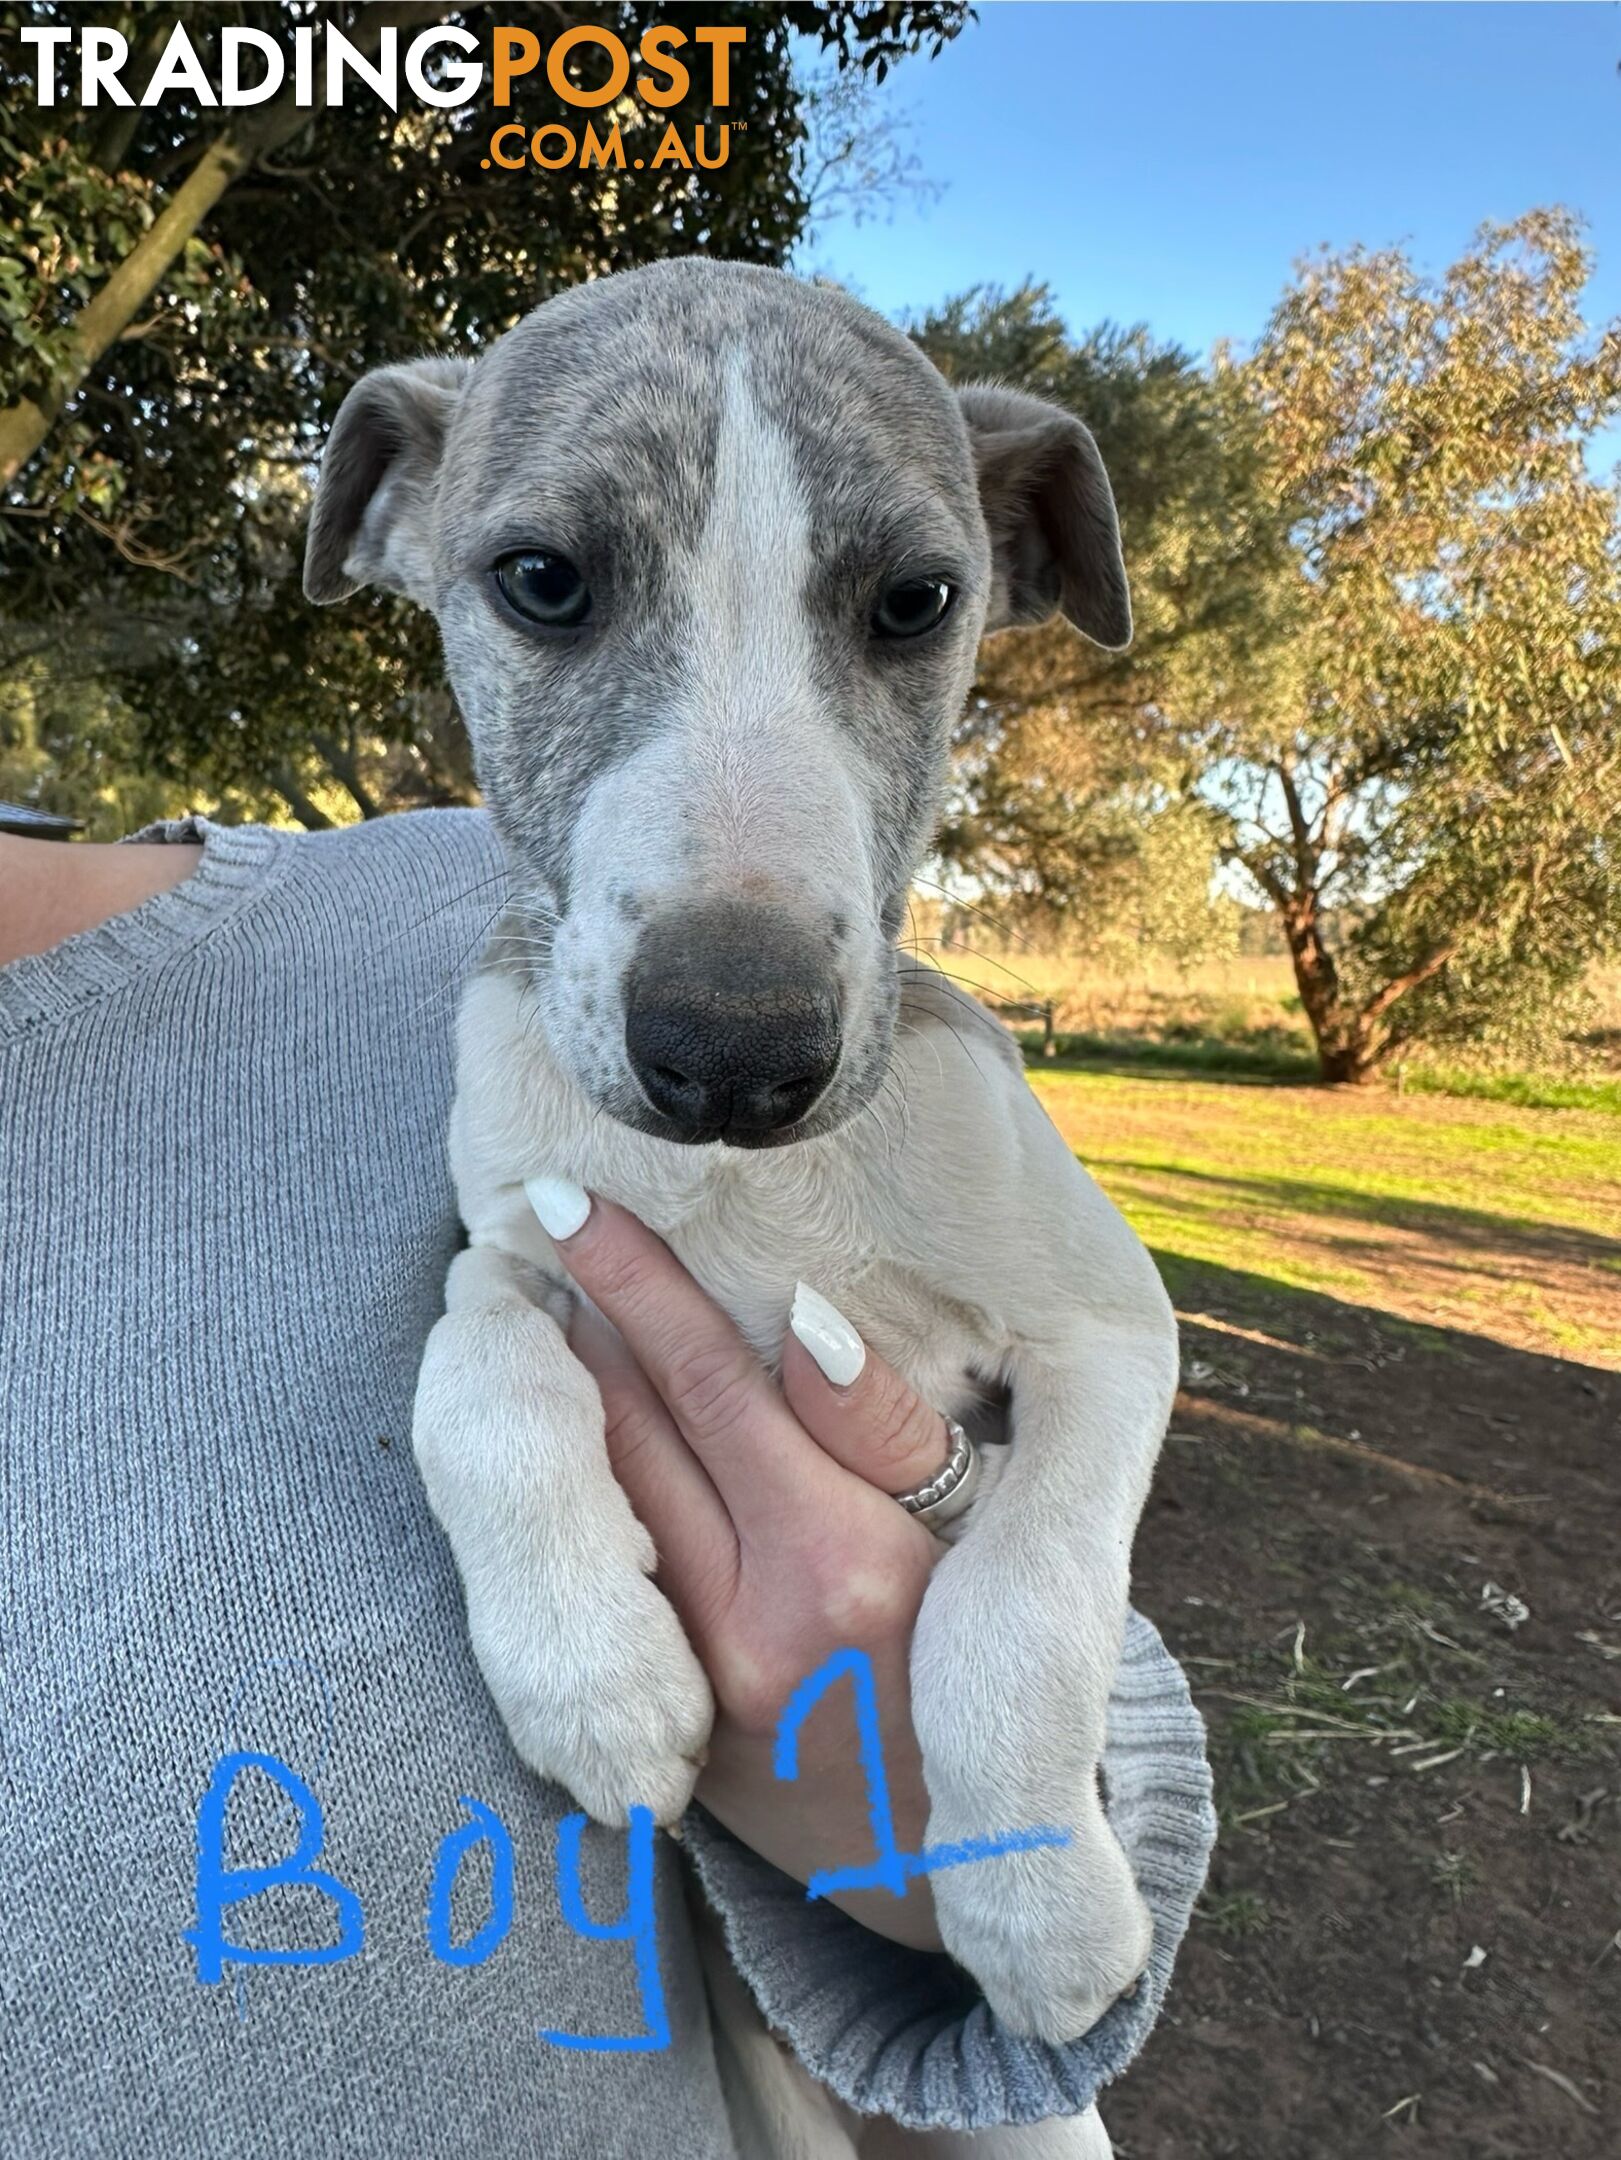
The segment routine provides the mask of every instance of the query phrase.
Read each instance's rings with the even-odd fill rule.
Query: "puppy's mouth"
[[[720,1146],[751,1151],[785,1148],[833,1130],[860,1106],[837,1074],[790,1073],[787,1078],[762,1077],[758,1064],[736,1070],[719,1063],[702,1079],[679,1067],[650,1065],[631,1056],[632,1084],[624,1087],[607,1107],[618,1121],[649,1136],[683,1146]]]
[[[605,1113],[630,1129],[671,1144],[689,1147],[717,1146],[751,1152],[784,1149],[831,1135],[861,1113],[874,1097],[887,1065],[887,1049],[874,1040],[859,1057],[846,1050],[825,1082],[813,1087],[808,1076],[762,1085],[755,1067],[736,1074],[720,1069],[713,1080],[697,1088],[686,1075],[678,1082],[673,1069],[655,1078],[656,1101],[637,1068],[600,1103]]]
[[[616,1111],[619,1121],[650,1136],[684,1146],[719,1145],[748,1152],[784,1148],[833,1128],[837,1120],[829,1121],[810,1116],[788,1125],[767,1129],[757,1129],[719,1119],[709,1123],[680,1123],[645,1109],[634,1108],[628,1112]]]

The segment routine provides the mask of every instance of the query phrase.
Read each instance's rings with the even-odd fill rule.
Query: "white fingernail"
[[[584,1189],[568,1180],[549,1176],[538,1176],[526,1180],[524,1189],[536,1216],[549,1237],[555,1240],[564,1240],[576,1234],[584,1224],[590,1212],[591,1198]]]
[[[827,1379],[836,1386],[846,1387],[853,1383],[864,1367],[867,1349],[851,1323],[822,1295],[802,1281],[796,1284],[790,1315],[790,1328]]]

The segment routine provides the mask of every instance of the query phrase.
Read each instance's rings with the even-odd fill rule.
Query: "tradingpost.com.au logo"
[[[523,26],[492,26],[487,61],[477,35],[460,25],[440,23],[405,36],[391,25],[362,45],[334,25],[304,23],[283,41],[254,26],[227,25],[212,35],[217,61],[211,74],[183,24],[176,24],[151,74],[137,83],[126,36],[106,26],[64,24],[23,28],[20,40],[33,49],[36,102],[44,107],[71,102],[75,67],[79,106],[152,107],[181,94],[209,107],[243,108],[290,96],[296,107],[342,106],[351,87],[370,94],[397,113],[403,91],[427,107],[456,108],[475,100],[488,80],[495,109],[511,110],[514,85],[538,75],[561,102],[581,114],[577,125],[554,121],[531,129],[515,119],[494,126],[484,166],[509,171],[594,166],[605,169],[717,168],[727,163],[732,126],[720,116],[730,104],[732,55],[745,39],[744,27],[651,25],[632,52],[613,30],[585,22],[565,29],[547,44]],[[656,119],[706,86],[716,119],[682,129],[674,119],[636,156],[637,119]],[[570,75],[570,59],[585,54],[588,84]],[[633,144],[628,150],[622,130],[629,118]]]

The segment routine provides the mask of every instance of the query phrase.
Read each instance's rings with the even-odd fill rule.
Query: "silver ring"
[[[927,1481],[896,1497],[901,1507],[932,1532],[961,1515],[971,1503],[979,1480],[980,1458],[977,1450],[960,1424],[949,1417],[944,1419],[951,1448],[944,1467]]]

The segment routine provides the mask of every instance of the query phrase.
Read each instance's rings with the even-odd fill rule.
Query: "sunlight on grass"
[[[1435,1093],[1552,1109],[1582,1109],[1621,1115],[1621,1080],[1567,1080],[1510,1073],[1476,1073],[1444,1067],[1411,1067],[1403,1076],[1404,1093]]]
[[[929,951],[928,957],[977,994],[995,1000],[1051,1002],[1058,1056],[1104,1066],[1315,1081],[1319,1068],[1288,960],[1280,954],[1215,956],[1185,967],[1147,947],[1126,971],[992,937]],[[1554,1063],[1546,1071],[1499,1070],[1506,1056],[1413,1049],[1382,1072],[1379,1083],[1400,1095],[1439,1095],[1549,1109],[1621,1114],[1621,969],[1597,968],[1589,979],[1588,1027],[1559,1046],[1544,1046]],[[1029,1055],[1043,1051],[1042,1030],[1031,1026],[1029,1013],[1008,1014]]]
[[[1621,1125],[1603,1111],[1547,1110],[1477,1099],[1225,1083],[1178,1075],[1034,1068],[1031,1083],[1066,1138],[1154,1249],[1170,1257],[1254,1275],[1432,1325],[1453,1327],[1561,1355],[1621,1366],[1621,1304],[1615,1288],[1621,1257]]]

